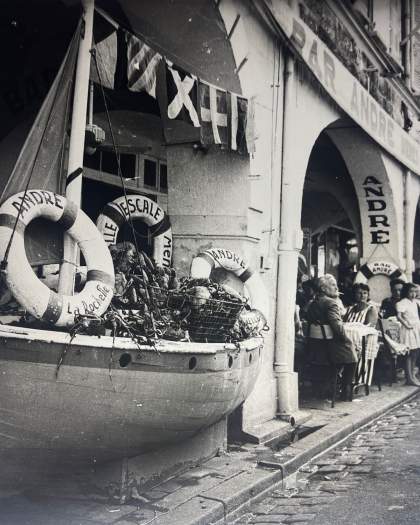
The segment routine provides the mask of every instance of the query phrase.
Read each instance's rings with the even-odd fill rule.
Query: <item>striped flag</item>
[[[246,136],[248,120],[248,100],[233,93],[230,93],[231,122],[230,145],[231,149],[243,154],[248,151],[247,144],[247,136]]]
[[[128,88],[132,91],[139,92],[144,91],[154,98],[156,98],[156,87],[157,69],[162,56],[142,41],[132,34],[126,33],[127,45],[127,66]]]
[[[95,60],[91,60],[90,73],[90,79],[98,84],[102,84],[105,88],[114,89],[115,74],[117,66],[117,56],[118,44],[117,31],[114,31],[100,42],[95,43],[94,47],[95,51]]]

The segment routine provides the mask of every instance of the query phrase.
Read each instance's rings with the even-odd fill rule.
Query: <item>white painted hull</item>
[[[262,339],[247,340],[239,345],[216,343],[209,344],[160,341],[154,346],[146,345],[138,346],[128,339],[90,336],[76,336],[71,342],[68,334],[2,326],[0,330],[0,452],[6,456],[14,451],[26,451],[35,457],[43,451],[55,451],[56,455],[94,461],[137,455],[170,443],[186,439],[230,413],[245,400],[254,386],[260,368]]]

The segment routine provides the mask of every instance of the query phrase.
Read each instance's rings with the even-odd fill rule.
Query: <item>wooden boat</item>
[[[15,327],[5,325],[0,327],[0,448],[4,450],[19,448],[57,450],[93,461],[139,454],[172,442],[186,439],[230,413],[249,395],[255,383],[260,367],[262,342],[260,338],[250,339],[238,344],[192,343],[157,340],[155,345],[138,345],[128,338],[114,338],[107,336],[76,335],[72,340],[68,333]]]
[[[258,375],[261,360],[262,338],[252,338],[239,343],[198,343],[157,339],[152,342],[138,342],[130,338],[71,334],[65,331],[38,329],[7,324],[0,324],[0,457],[6,460],[18,452],[25,458],[44,458],[47,453],[67,460],[77,458],[89,463],[140,454],[167,444],[186,439],[222,419],[242,403],[252,391]]]

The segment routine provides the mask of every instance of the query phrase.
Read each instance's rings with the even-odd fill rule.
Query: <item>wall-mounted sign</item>
[[[368,217],[369,221],[368,226],[370,234],[370,243],[375,245],[380,244],[389,244],[390,228],[391,228],[387,212],[387,197],[385,196],[382,183],[373,176],[367,176],[363,183],[364,197],[366,201]]]
[[[355,282],[362,282],[366,283],[371,277],[378,275],[384,275],[392,279],[400,278],[406,280],[405,276],[399,267],[395,264],[391,262],[385,261],[374,261],[361,266],[356,276]]]
[[[290,41],[295,49],[328,93],[342,109],[366,131],[371,137],[397,159],[415,173],[420,174],[420,145],[400,127],[396,121],[392,119],[362,85],[336,57],[311,29],[287,6],[286,2],[267,3],[267,6],[271,11],[282,30]]]

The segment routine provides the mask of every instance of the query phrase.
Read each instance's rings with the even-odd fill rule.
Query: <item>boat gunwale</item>
[[[208,343],[181,341],[174,341],[159,339],[153,344],[132,341],[134,339],[123,337],[115,337],[104,335],[99,336],[78,334],[74,335],[61,331],[45,330],[4,325],[0,325],[0,338],[9,339],[29,340],[39,342],[63,344],[74,346],[78,346],[99,347],[104,349],[146,351],[169,353],[196,354],[216,354],[221,352],[242,350],[249,351],[262,346],[264,341],[262,336],[254,337],[235,343]]]

